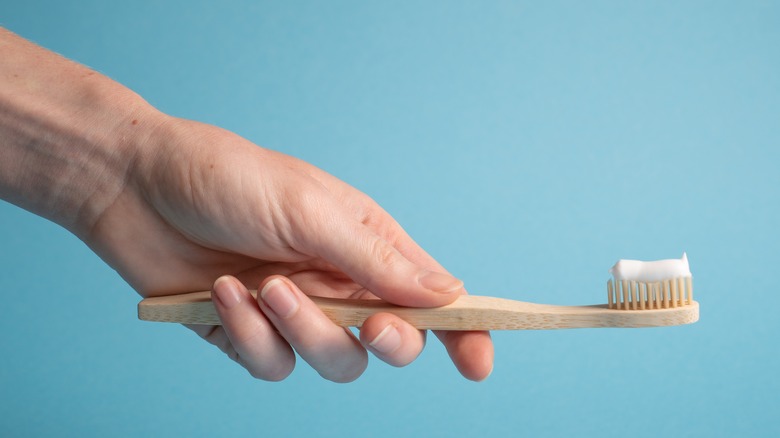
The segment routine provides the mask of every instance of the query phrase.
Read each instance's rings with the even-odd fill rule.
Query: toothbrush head
[[[684,306],[693,304],[693,292],[692,279],[686,252],[681,258],[655,261],[619,260],[609,271],[614,277],[608,281],[608,309],[637,310],[671,308]]]
[[[678,277],[652,282],[642,282],[644,281],[610,279],[607,284],[608,296],[608,308],[622,310],[637,310],[673,308],[694,304],[692,276],[686,277]]]

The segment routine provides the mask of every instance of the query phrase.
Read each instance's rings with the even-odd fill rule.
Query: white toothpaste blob
[[[649,283],[681,277],[691,277],[687,256],[685,252],[680,259],[669,259],[654,261],[624,260],[619,260],[609,271],[617,282],[623,280]]]

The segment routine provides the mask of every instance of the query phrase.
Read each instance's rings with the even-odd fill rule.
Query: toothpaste
[[[617,282],[624,280],[630,281],[645,282],[649,283],[682,277],[691,277],[689,266],[686,253],[684,253],[680,259],[670,259],[654,261],[624,260],[619,260],[609,271]]]

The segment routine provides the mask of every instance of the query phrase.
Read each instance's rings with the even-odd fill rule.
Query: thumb
[[[308,251],[339,268],[353,280],[367,289],[375,295],[394,304],[412,307],[434,307],[448,304],[456,300],[458,296],[465,293],[463,282],[446,273],[429,270],[411,262],[389,242],[376,234],[363,224],[351,218],[331,210],[329,215],[314,226],[310,222],[304,235],[307,242],[300,242]]]

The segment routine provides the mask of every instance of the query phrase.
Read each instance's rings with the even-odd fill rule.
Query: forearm
[[[102,212],[123,189],[145,143],[161,119],[156,111],[133,92],[104,76],[42,48],[0,28],[0,198],[47,218],[80,235],[86,234]]]

